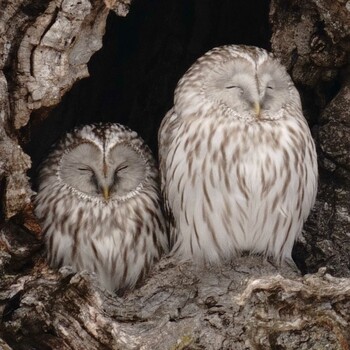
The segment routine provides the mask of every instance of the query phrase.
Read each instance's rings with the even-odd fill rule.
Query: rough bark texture
[[[313,131],[317,142],[320,172],[319,191],[315,208],[306,227],[305,241],[302,243],[307,271],[316,271],[321,266],[327,266],[334,275],[350,277],[350,121],[350,78],[349,71],[350,49],[350,3],[346,1],[318,0],[309,1],[273,0],[271,4],[270,16],[272,25],[272,49],[287,67],[301,94],[306,115],[315,126]]]
[[[7,301],[4,306],[2,335],[7,344],[15,349],[44,349],[49,348],[62,349],[216,349],[349,349],[350,335],[348,331],[350,326],[350,279],[335,278],[323,273],[301,277],[284,267],[283,277],[277,268],[267,262],[262,263],[260,257],[246,257],[237,259],[234,264],[217,268],[196,269],[189,264],[180,265],[165,259],[157,266],[152,275],[141,288],[122,297],[117,297],[101,291],[87,273],[73,275],[68,268],[62,268],[59,274],[48,271],[45,264],[38,264],[31,274],[18,278],[7,276],[9,288],[0,294],[1,299]]]
[[[276,267],[258,257],[241,257],[231,264],[218,267],[197,268],[188,263],[183,264],[164,258],[141,287],[118,297],[99,289],[93,277],[86,273],[73,274],[67,267],[58,273],[47,268],[43,255],[41,231],[32,213],[31,198],[33,194],[26,173],[31,166],[31,158],[21,150],[31,139],[31,134],[20,129],[30,121],[33,133],[73,84],[88,75],[87,63],[94,52],[100,49],[108,12],[112,10],[123,17],[128,13],[130,0],[47,0],[43,1],[9,0],[0,3],[0,312],[0,349],[259,349],[350,349],[350,278],[350,238],[350,114],[350,87],[349,64],[350,38],[350,2],[343,0],[270,0],[271,48],[287,67],[301,93],[306,115],[312,127],[317,144],[321,174],[317,204],[305,228],[304,238],[295,251],[296,262],[303,271],[316,273],[302,277],[287,266]],[[168,86],[174,86],[177,77],[193,58],[217,43],[212,36],[215,20],[232,25],[230,14],[234,12],[237,20],[246,13],[251,14],[248,7],[235,7],[238,2],[177,1],[164,5],[155,18],[163,18],[165,10],[171,14],[163,20],[171,35],[154,27],[148,33],[156,38],[154,55],[150,55],[144,75],[161,85],[138,98],[131,108],[131,123],[145,126],[148,119],[142,120],[142,108],[153,117],[148,107],[153,103],[161,110],[167,106],[159,96],[171,96]],[[240,31],[239,26],[217,29],[220,44],[227,43],[228,31],[234,31],[236,43],[254,43],[247,29]],[[171,18],[178,18],[180,12],[187,13],[188,5],[196,23],[182,31]],[[135,81],[145,79],[139,88],[147,92],[148,80],[137,72],[130,71],[131,83],[127,87],[133,91]],[[149,42],[138,41],[142,52],[148,52]],[[184,57],[185,66],[174,67],[179,56]],[[141,32],[156,22],[144,20]],[[337,278],[317,269],[324,265]],[[140,6],[139,20],[149,10]],[[160,73],[152,68],[153,61],[162,69]],[[257,33],[263,42],[267,33]],[[136,70],[141,58],[134,58]]]

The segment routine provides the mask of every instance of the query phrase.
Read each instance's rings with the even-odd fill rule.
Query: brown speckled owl
[[[151,152],[136,133],[118,124],[94,124],[78,128],[68,134],[55,148],[45,161],[40,171],[38,193],[35,202],[35,213],[42,221],[50,264],[55,267],[70,265],[75,271],[85,270],[95,272],[101,284],[110,290],[132,287],[147,273],[154,262],[158,260],[162,252],[167,250],[167,243],[157,181],[158,174]]]
[[[254,47],[229,45],[213,49],[197,60],[180,80],[175,91],[174,106],[164,118],[159,133],[159,150],[162,190],[170,220],[170,233],[173,247],[172,254],[180,258],[216,262],[232,258],[242,250],[274,257],[277,261],[291,258],[292,248],[314,203],[317,189],[317,158],[314,143],[307,123],[303,115],[299,95],[284,67],[267,51]]]

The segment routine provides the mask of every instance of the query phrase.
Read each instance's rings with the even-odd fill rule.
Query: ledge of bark
[[[350,279],[332,277],[323,268],[317,274],[301,276],[287,265],[277,266],[257,256],[246,256],[235,259],[232,263],[219,266],[196,267],[189,263],[180,263],[170,258],[163,258],[140,287],[133,291],[128,291],[121,297],[100,289],[93,275],[83,272],[75,274],[66,266],[58,272],[50,269],[41,257],[41,240],[30,233],[36,228],[30,225],[27,229],[19,229],[20,222],[6,225],[3,232],[6,237],[7,252],[0,250],[0,315],[0,344],[4,349],[27,350],[29,346],[40,349],[155,349],[263,349],[349,349],[350,339]]]
[[[80,349],[83,343],[85,349],[220,349],[272,349],[276,348],[301,349],[349,349],[350,305],[350,279],[335,278],[322,271],[315,275],[298,276],[287,267],[279,269],[257,257],[242,257],[230,265],[202,269],[194,267],[189,263],[180,264],[168,259],[162,260],[142,287],[121,297],[117,297],[100,290],[96,285],[93,277],[83,272],[75,275],[67,268],[62,268],[58,274],[47,268],[45,263],[38,263],[31,274],[22,277],[6,276],[7,289],[0,292],[0,298],[3,310],[1,333],[4,342],[15,349],[28,349],[29,345],[42,349]]]

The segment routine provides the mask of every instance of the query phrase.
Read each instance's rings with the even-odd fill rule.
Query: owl
[[[175,92],[174,105],[162,121],[158,136],[161,185],[169,218],[169,226],[172,249],[171,254],[181,259],[214,263],[229,260],[243,251],[260,254],[280,262],[291,259],[292,248],[315,201],[318,175],[315,146],[307,123],[303,115],[299,95],[284,67],[269,52],[256,47],[228,45],[213,49],[197,60],[178,82]]]
[[[133,287],[140,280],[167,249],[167,239],[163,213],[161,208],[157,168],[150,151],[136,133],[119,124],[94,124],[78,128],[64,137],[44,162],[39,173],[38,192],[35,201],[35,213],[42,223],[50,265],[54,267],[70,266],[76,271],[86,270],[95,273],[101,285],[112,291]]]

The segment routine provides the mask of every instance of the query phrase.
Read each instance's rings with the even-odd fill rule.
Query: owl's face
[[[223,63],[214,68],[206,78],[204,92],[208,99],[225,105],[241,116],[247,116],[261,120],[268,119],[282,109],[290,98],[287,74],[281,66],[274,61],[268,60],[259,65],[249,60],[237,58]]]
[[[134,149],[129,145],[125,143],[116,144],[107,151],[90,142],[84,142],[69,149],[62,157],[59,169],[59,175],[62,181],[72,188],[89,196],[96,197],[105,200],[112,199],[125,196],[129,193],[137,189],[144,179],[147,172],[147,164],[141,153]]]

